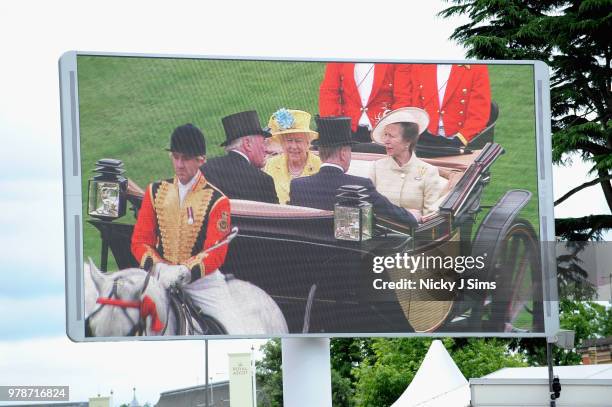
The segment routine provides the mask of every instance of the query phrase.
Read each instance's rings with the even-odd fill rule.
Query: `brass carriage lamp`
[[[334,220],[335,238],[340,240],[359,241],[367,240],[372,238],[373,212],[373,207],[367,200],[369,196],[366,188],[358,185],[347,185],[339,188],[336,197],[337,201],[334,207]]]
[[[127,187],[128,183],[127,179],[122,175],[125,171],[121,160],[113,159],[101,159],[96,162],[96,166],[94,170],[94,177],[89,180],[88,195],[88,214],[93,217],[110,221],[117,219],[125,215],[127,199]]]

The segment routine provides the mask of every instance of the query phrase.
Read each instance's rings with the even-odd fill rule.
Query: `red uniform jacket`
[[[146,268],[157,262],[162,261],[173,264],[184,264],[192,271],[192,281],[207,273],[213,272],[223,264],[227,251],[227,245],[221,246],[206,255],[202,252],[224,238],[230,231],[230,208],[229,199],[213,186],[198,172],[198,179],[186,196],[182,205],[180,203],[177,178],[153,183],[147,187],[134,229],[131,244],[131,251],[142,267]]]
[[[411,93],[411,105],[425,109],[431,118],[427,131],[437,136],[440,117],[442,114],[445,134],[449,136],[457,135],[466,145],[486,126],[490,114],[491,96],[488,69],[486,65],[452,65],[444,96],[442,107],[439,103],[438,90],[442,84],[437,84],[437,66],[433,64],[414,64],[408,71],[398,67],[397,87],[401,87],[403,91]]]
[[[327,63],[324,77],[320,86],[319,101],[319,113],[322,117],[327,116],[350,116],[352,123],[352,130],[356,131],[362,112],[365,111],[373,127],[378,122],[385,111],[408,105],[410,96],[407,92],[403,94],[395,91],[394,83],[395,79],[395,64],[374,64],[374,77],[371,94],[366,105],[362,106],[361,98],[354,77],[354,63]]]

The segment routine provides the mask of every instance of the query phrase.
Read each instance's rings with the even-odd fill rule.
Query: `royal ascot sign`
[[[233,407],[252,407],[255,405],[253,397],[254,393],[254,373],[251,353],[229,353],[229,370],[230,392],[230,405]]]
[[[555,256],[546,243],[554,241],[548,68],[535,61],[348,61],[221,58],[67,52],[60,60],[63,150],[67,309],[67,332],[76,341],[177,338],[258,338],[304,336],[486,336],[533,337],[552,336],[558,329]],[[354,78],[355,65],[366,63],[372,76],[369,102],[363,105]],[[233,364],[229,374],[246,379],[248,364]],[[443,100],[437,92],[438,71],[448,76]]]

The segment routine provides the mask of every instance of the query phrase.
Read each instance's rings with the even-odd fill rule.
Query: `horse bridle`
[[[85,325],[86,333],[92,334],[90,323],[90,319],[98,313],[103,307],[107,305],[120,307],[126,317],[133,326],[126,336],[142,336],[145,332],[147,313],[142,313],[143,302],[142,300],[134,301],[123,300],[119,298],[117,292],[119,279],[114,279],[110,293],[105,297],[98,297],[96,303],[100,305],[85,319]],[[139,310],[140,320],[136,322],[130,317],[127,311],[127,308],[134,308]],[[143,286],[140,293],[139,298],[143,298],[143,295],[148,286],[151,275],[151,272],[147,272]],[[165,333],[167,326],[167,321],[161,334]]]

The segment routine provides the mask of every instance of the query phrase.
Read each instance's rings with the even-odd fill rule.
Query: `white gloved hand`
[[[191,277],[191,271],[184,265],[171,265],[163,263],[158,263],[153,266],[152,271],[154,277],[156,277],[164,289],[168,289],[172,287],[181,287],[189,284]]]

